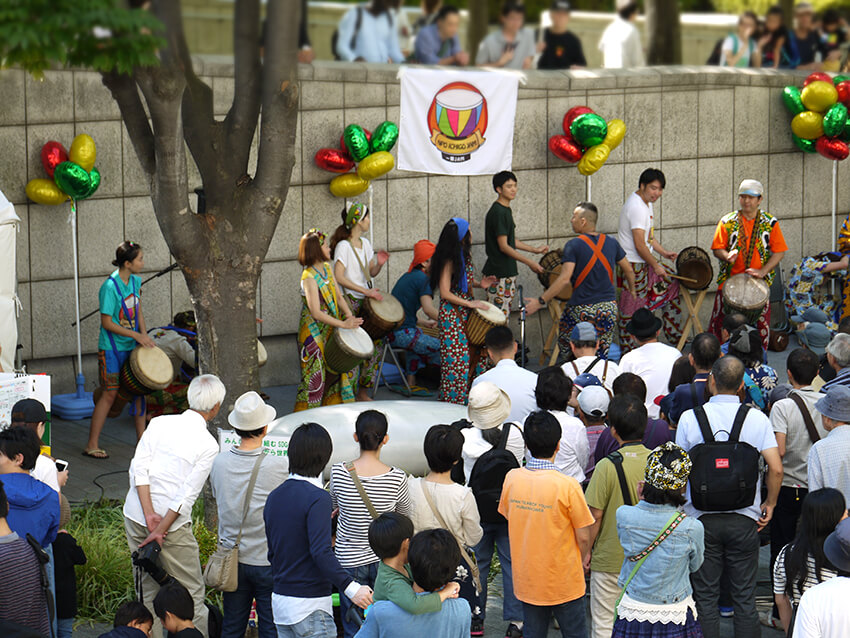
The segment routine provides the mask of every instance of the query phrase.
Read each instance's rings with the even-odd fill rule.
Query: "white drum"
[[[343,374],[353,369],[363,361],[368,359],[374,354],[374,345],[372,339],[362,327],[357,327],[352,329],[340,328],[334,329],[328,341],[325,345],[324,356],[326,366],[329,371],[338,374]]]

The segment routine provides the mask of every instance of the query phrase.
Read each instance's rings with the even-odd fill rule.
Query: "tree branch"
[[[251,144],[256,128],[261,105],[262,93],[260,50],[260,0],[236,0],[234,15],[234,68],[235,82],[233,103],[224,122],[227,152],[226,156],[228,164],[237,176],[246,173],[249,159]],[[297,23],[297,16],[292,20]]]
[[[127,131],[142,168],[150,180],[156,169],[153,133],[150,126],[144,106],[139,96],[136,82],[133,76],[114,72],[102,73],[102,82],[108,88],[119,107]]]

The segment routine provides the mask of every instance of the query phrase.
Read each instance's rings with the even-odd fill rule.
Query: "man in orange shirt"
[[[507,518],[513,568],[514,594],[523,603],[524,621],[523,633],[525,638],[544,638],[548,635],[549,621],[553,614],[558,620],[563,638],[579,637],[586,638],[585,585],[583,563],[590,550],[590,531],[594,521],[579,484],[575,479],[559,472],[553,462],[558,450],[561,434],[560,424],[549,411],[537,411],[530,414],[525,421],[524,435],[531,458],[524,468],[513,469],[505,477],[498,511]]]
[[[770,286],[774,276],[774,270],[779,264],[788,248],[777,219],[759,208],[764,194],[764,187],[758,180],[746,179],[741,182],[738,191],[740,209],[723,216],[717,226],[711,247],[715,256],[722,262],[717,280],[718,288],[708,330],[720,338],[723,318],[722,289],[724,282],[732,276],[744,273],[763,280]],[[766,351],[769,337],[770,304],[767,303],[755,326],[759,332]]]

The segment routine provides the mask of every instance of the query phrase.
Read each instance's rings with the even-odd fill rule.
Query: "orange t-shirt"
[[[752,257],[749,265],[745,264],[745,259],[752,237],[754,225],[759,216],[758,215],[750,221],[741,215],[741,227],[745,241],[743,246],[728,246],[729,234],[726,226],[721,219],[717,226],[711,246],[712,250],[721,249],[731,250],[738,248],[739,252],[732,268],[730,276],[742,273],[748,268],[758,269],[763,265],[758,250],[758,246],[753,247]],[[786,252],[788,248],[778,222],[773,225],[770,235],[769,246],[771,253]]]
[[[585,579],[580,553],[574,530],[594,524],[594,519],[585,500],[580,484],[574,479],[554,470],[530,470],[521,468],[512,470],[507,475],[503,486],[499,510],[508,520],[514,591],[520,601],[539,606],[552,606],[578,599],[585,594]]]

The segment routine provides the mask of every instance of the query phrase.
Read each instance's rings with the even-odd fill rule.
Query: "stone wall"
[[[831,163],[817,155],[805,155],[794,148],[779,93],[785,84],[802,82],[802,76],[786,76],[767,71],[740,71],[701,67],[676,67],[626,72],[529,73],[519,92],[513,162],[521,190],[514,207],[520,240],[559,246],[570,236],[569,218],[575,203],[586,197],[586,179],[547,151],[547,137],[561,130],[561,118],[570,107],[586,103],[607,118],[622,117],[630,128],[623,143],[592,179],[592,199],[600,206],[602,231],[616,231],[619,209],[644,168],[657,165],[667,174],[668,186],[656,209],[656,222],[663,245],[676,250],[693,244],[708,248],[717,218],[735,205],[735,187],[744,176],[760,179],[767,185],[766,207],[780,219],[791,250],[783,265],[787,269],[801,257],[830,247]],[[47,207],[28,203],[23,189],[30,178],[43,176],[38,152],[45,141],[56,140],[68,145],[75,134],[86,132],[96,139],[102,184],[95,196],[78,207],[82,312],[97,308],[97,289],[111,269],[115,246],[126,237],[141,243],[145,249],[147,277],[172,263],[155,218],[147,188],[117,109],[96,73],[84,71],[50,71],[41,83],[15,70],[0,72],[0,149],[0,187],[14,204],[23,221],[18,242],[19,291],[24,310],[19,322],[20,338],[30,370],[52,373],[59,392],[71,388],[75,347],[71,241],[67,206]],[[311,159],[317,148],[336,145],[344,125],[356,122],[371,129],[385,119],[399,121],[397,67],[326,62],[301,67],[301,108],[292,186],[263,271],[257,300],[262,335],[271,359],[262,372],[263,384],[292,383],[299,376],[293,333],[297,328],[299,264],[295,261],[298,237],[312,225],[331,233],[339,221],[340,202],[327,191],[331,175],[314,167]],[[434,241],[449,216],[467,216],[472,226],[475,265],[483,266],[483,218],[494,196],[489,177],[450,177],[394,171],[374,183],[374,236],[376,248],[388,248],[393,255],[378,280],[385,289],[407,269],[414,241],[427,236]],[[175,312],[189,307],[188,296],[180,271],[153,280],[144,287],[144,305],[148,326],[164,325]],[[232,64],[199,58],[197,71],[214,89],[216,114],[225,114],[233,91]],[[90,388],[96,384],[97,316],[83,323],[84,369]],[[839,166],[839,224],[850,211],[850,161]],[[521,275],[528,295],[541,292],[536,278],[525,269]],[[536,319],[529,323],[528,334],[534,344],[540,340]],[[191,172],[190,187],[201,185],[196,172]],[[706,320],[711,296],[702,309]]]

